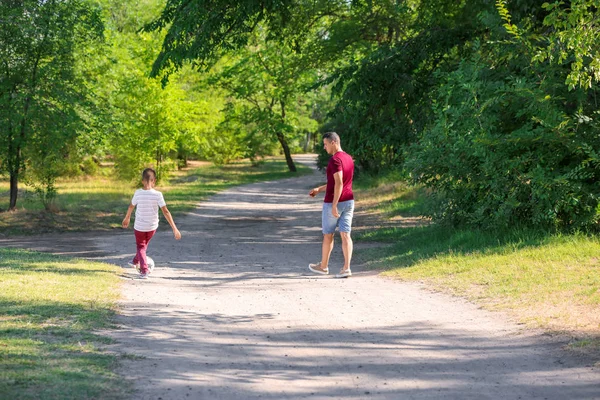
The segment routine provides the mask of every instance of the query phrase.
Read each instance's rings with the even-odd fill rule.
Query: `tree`
[[[471,55],[462,61],[455,70],[445,74],[436,94],[435,113],[432,123],[421,132],[418,144],[411,148],[408,166],[415,180],[433,189],[431,215],[436,219],[456,225],[465,224],[494,229],[518,226],[531,226],[549,230],[598,229],[600,196],[597,183],[600,178],[600,125],[598,121],[597,88],[589,86],[597,67],[595,51],[600,44],[596,29],[589,30],[597,21],[596,9],[581,7],[582,2],[571,2],[571,9],[545,7],[552,10],[545,19],[534,13],[525,13],[519,18],[512,15],[504,2],[498,1],[498,13],[486,15],[490,38],[473,42]],[[584,26],[564,23],[572,18]]]
[[[0,19],[3,27],[0,31],[0,64],[0,145],[1,169],[10,175],[10,193],[9,210],[16,209],[19,182],[28,164],[33,161],[39,166],[38,171],[50,191],[59,169],[51,167],[61,162],[70,143],[74,142],[78,134],[85,126],[85,121],[78,107],[85,105],[86,95],[79,84],[76,58],[77,50],[87,42],[101,37],[103,27],[96,8],[80,0],[13,0],[0,3]]]
[[[179,133],[176,141],[178,166],[182,167],[186,165],[189,157],[201,157],[218,163],[223,160],[219,157],[221,150],[216,142],[222,135],[218,130],[224,115],[222,111],[225,105],[226,93],[213,85],[209,84],[210,79],[208,74],[201,74],[186,66],[176,74],[176,79],[171,81],[181,92],[181,99],[176,106],[179,110],[180,120],[178,121]]]
[[[291,155],[289,141],[302,133],[301,123],[310,125],[310,110],[301,106],[305,100],[301,94],[316,82],[316,74],[304,65],[300,56],[283,44],[276,44],[257,34],[248,47],[239,51],[230,65],[225,65],[215,81],[224,88],[236,99],[241,102],[240,107],[229,109],[236,110],[237,114],[227,113],[228,116],[239,119],[248,130],[248,143],[255,143],[254,148],[260,143],[276,139],[280,144],[290,171],[295,172],[296,168]],[[315,122],[310,129],[316,129]]]
[[[169,0],[158,20],[146,26],[146,30],[151,31],[168,28],[161,51],[155,61],[152,72],[152,76],[162,76],[164,84],[170,75],[184,66],[186,62],[193,62],[199,69],[207,69],[227,54],[232,54],[232,50],[237,50],[232,66],[226,67],[217,82],[244,103],[239,107],[229,107],[230,111],[235,110],[243,124],[255,129],[249,133],[256,139],[256,132],[262,132],[268,140],[275,138],[280,144],[290,171],[296,171],[287,137],[294,134],[294,121],[307,121],[294,115],[300,109],[294,105],[300,92],[308,87],[306,80],[314,72],[301,53],[304,38],[303,34],[293,35],[288,30],[294,18],[298,19],[297,24],[313,24],[303,20],[304,12],[298,12],[298,6],[305,11],[315,12],[316,21],[337,7],[348,7],[344,1],[316,1],[282,0],[270,2],[252,0],[240,2],[199,0],[191,1]]]
[[[258,0],[239,1],[217,0],[168,0],[160,17],[146,26],[145,30],[152,31],[167,29],[161,51],[155,61],[152,72],[153,77],[162,75],[164,81],[168,80],[168,76],[190,61],[197,62],[201,68],[219,60],[224,53],[245,47],[250,36],[261,22],[265,22],[268,32],[274,32],[289,19],[296,0],[279,0],[266,2]]]
[[[202,78],[185,69],[179,71],[167,85],[162,86],[159,79],[148,76],[163,38],[161,32],[140,32],[138,28],[157,14],[160,1],[154,0],[132,3],[125,3],[112,0],[104,0],[104,16],[107,26],[103,65],[104,69],[94,82],[94,91],[106,118],[101,121],[99,131],[103,132],[105,151],[114,156],[116,172],[120,178],[129,179],[136,178],[143,167],[153,165],[161,178],[176,165],[175,157],[186,160],[189,155],[201,152],[203,136],[213,131],[220,121],[218,105],[223,103],[218,95],[202,93]]]
[[[552,30],[548,36],[545,48],[539,48],[534,60],[538,62],[548,61],[562,65],[568,65],[572,70],[567,76],[566,83],[571,90],[578,86],[588,89],[592,88],[593,83],[600,81],[600,4],[593,0],[570,0],[568,8],[563,1],[556,1],[552,3],[546,3],[541,7],[549,13],[543,21],[544,27],[548,27]]]

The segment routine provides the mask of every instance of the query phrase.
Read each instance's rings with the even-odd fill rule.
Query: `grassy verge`
[[[442,291],[466,297],[488,309],[507,311],[528,326],[555,332],[567,333],[575,337],[572,348],[600,357],[600,237],[585,234],[550,235],[535,231],[509,230],[502,232],[451,229],[424,221],[420,226],[403,227],[402,218],[415,218],[423,209],[423,190],[408,187],[394,179],[369,180],[364,177],[357,184],[357,197],[370,209],[388,221],[392,219],[397,223],[359,235],[358,240],[389,243],[386,247],[368,251],[362,256],[370,267],[385,270],[384,274],[404,280],[424,282]]]
[[[117,268],[110,265],[66,258],[14,249],[0,249],[0,397],[8,399],[45,399],[122,398],[128,390],[124,381],[113,373],[116,357],[102,351],[101,346],[110,343],[110,339],[94,333],[97,329],[108,327],[118,295],[118,278],[115,273]]]
[[[119,228],[135,187],[130,183],[99,176],[59,181],[57,185],[58,195],[56,201],[57,211],[52,213],[44,212],[41,203],[30,188],[24,187],[18,200],[19,211],[0,213],[0,233],[8,235],[19,234],[38,234],[44,232],[57,232],[103,230]],[[258,166],[252,166],[250,162],[244,161],[222,166],[216,166],[206,163],[180,171],[175,171],[168,182],[160,182],[157,188],[163,192],[170,210],[175,215],[191,210],[199,201],[226,188],[236,185],[302,175],[310,172],[310,168],[297,164],[298,172],[294,174],[288,172],[285,162],[281,160],[270,160]],[[4,194],[0,199],[0,207],[8,207],[8,182],[0,180],[0,193]]]

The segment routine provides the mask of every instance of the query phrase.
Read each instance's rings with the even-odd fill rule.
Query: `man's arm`
[[[332,213],[334,217],[339,218],[339,214],[337,209],[337,205],[341,196],[343,185],[343,171],[339,171],[333,174],[335,183],[334,188],[334,193],[332,205]]]
[[[322,191],[326,190],[326,186],[327,186],[326,184],[312,189],[311,190],[309,193],[309,194],[311,197],[315,197],[316,195]]]
[[[130,204],[127,211],[126,215],[122,222],[122,226],[123,228],[127,228],[129,226],[130,220],[131,215],[136,205]]]
[[[162,207],[161,208],[161,212],[162,210],[163,214],[172,228],[175,239],[178,240],[181,238],[181,234],[177,228],[175,224],[171,214],[166,205]]]

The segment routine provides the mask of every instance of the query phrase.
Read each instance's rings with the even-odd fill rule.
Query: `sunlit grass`
[[[385,270],[383,274],[404,280],[423,282],[442,291],[466,297],[488,309],[508,311],[528,326],[569,333],[583,339],[586,345],[578,346],[593,352],[599,352],[600,321],[600,239],[597,235],[575,234],[550,234],[538,231],[511,229],[500,231],[482,231],[474,229],[455,229],[430,223],[426,220],[418,227],[403,227],[401,219],[414,217],[424,206],[424,190],[385,177],[375,184],[359,182],[357,197],[364,199],[365,204],[387,221],[385,228],[365,232],[358,235],[358,240],[388,243],[385,247],[364,251],[361,257],[369,267]]]
[[[102,350],[103,345],[110,343],[110,339],[95,333],[99,329],[109,327],[119,293],[119,282],[116,272],[118,268],[111,265],[67,258],[15,249],[0,249],[0,392],[4,399],[41,399],[122,398],[128,389],[127,384],[114,373],[116,358]]]

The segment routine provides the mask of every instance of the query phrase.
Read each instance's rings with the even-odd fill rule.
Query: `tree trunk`
[[[8,130],[8,140],[7,161],[7,165],[10,176],[9,206],[7,210],[10,211],[14,210],[16,208],[16,204],[18,191],[18,171],[15,171],[14,164],[15,157],[14,150],[14,145],[13,126],[12,121],[9,117]],[[9,110],[10,108],[10,101],[9,103]],[[9,94],[9,99],[11,97]]]
[[[8,157],[9,161],[10,185],[10,199],[8,211],[12,211],[16,210],[16,206],[18,193],[18,184],[19,174],[21,171],[21,165],[22,149],[24,148],[26,141],[27,118],[32,96],[32,88],[36,87],[37,83],[37,75],[39,64],[41,57],[40,51],[39,50],[34,62],[31,80],[30,91],[25,100],[22,117],[20,123],[20,128],[19,139],[13,149],[12,144],[9,138],[9,153]],[[42,40],[45,40],[46,35],[44,35]],[[14,158],[12,152],[12,151],[14,151]],[[11,167],[11,162],[13,163]]]
[[[26,118],[30,104],[31,97],[27,97],[25,103],[24,110],[24,114],[21,120],[19,139],[15,147],[9,146],[9,158],[13,160],[9,162],[10,182],[10,201],[8,211],[12,211],[16,210],[16,206],[18,194],[18,184],[19,174],[21,171],[21,160],[22,154],[21,154],[23,145],[26,139],[26,134],[27,120]],[[11,150],[14,151],[14,155],[10,154]]]
[[[18,195],[18,188],[19,174],[21,170],[21,143],[13,144],[13,139],[11,136],[9,144],[8,167],[10,178],[10,199],[8,211],[12,211],[16,210],[17,199]],[[24,130],[22,130],[20,139],[23,140]]]
[[[18,195],[18,186],[19,174],[21,170],[21,155],[22,147],[25,142],[26,134],[27,119],[26,118],[30,103],[31,98],[27,96],[24,107],[24,114],[21,120],[19,138],[13,148],[12,136],[9,140],[9,156],[8,154],[9,162],[10,184],[10,199],[8,211],[12,211],[16,210],[17,199]]]
[[[10,201],[8,211],[12,211],[16,210],[17,197],[18,193],[18,169],[15,171],[11,171],[10,174]]]
[[[277,137],[283,149],[285,156],[287,165],[291,173],[292,172],[296,172],[296,168],[293,160],[291,156],[290,150],[286,140],[282,132],[277,132]]]
[[[276,133],[277,138],[281,145],[283,149],[286,160],[287,165],[291,173],[292,172],[296,172],[296,168],[290,152],[289,147],[284,135],[281,131]],[[280,100],[281,109],[281,113],[282,121],[285,121],[286,114],[285,111],[285,102]]]

